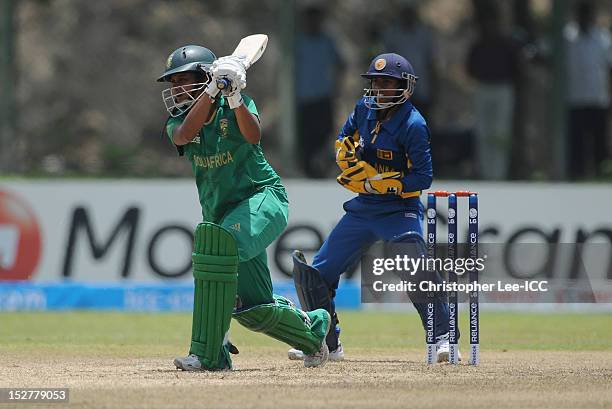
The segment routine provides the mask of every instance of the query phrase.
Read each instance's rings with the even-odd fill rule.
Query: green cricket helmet
[[[166,108],[171,117],[175,117],[179,116],[187,112],[191,107],[202,95],[205,88],[211,80],[210,67],[216,59],[215,53],[204,47],[193,45],[188,45],[179,48],[170,54],[166,63],[166,71],[156,80],[159,82],[169,82],[172,75],[179,73],[192,72],[196,74],[198,79],[192,84],[167,88],[162,91],[162,99]]]
[[[211,65],[217,58],[213,52],[207,48],[195,45],[187,45],[177,49],[171,53],[166,62],[166,71],[156,80],[159,82],[167,82],[172,74],[183,72],[194,72],[201,73],[202,71],[207,72]]]

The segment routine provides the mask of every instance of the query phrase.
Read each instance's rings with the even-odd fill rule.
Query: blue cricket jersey
[[[359,158],[371,165],[380,173],[392,171],[401,172],[402,176],[403,192],[401,197],[394,194],[359,194],[362,203],[384,203],[392,207],[421,207],[419,198],[421,191],[430,188],[433,178],[433,174],[430,144],[430,134],[424,118],[410,101],[405,102],[391,117],[383,121],[377,119],[377,111],[367,108],[362,97],[344,125],[338,137],[339,139],[359,133],[359,147],[358,152]]]

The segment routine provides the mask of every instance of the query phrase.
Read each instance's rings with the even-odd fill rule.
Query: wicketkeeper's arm
[[[433,170],[430,143],[429,129],[423,124],[415,124],[409,131],[407,137],[407,152],[410,162],[410,166],[409,170],[402,179],[403,191],[408,192],[420,191],[428,189],[431,185],[433,180]]]
[[[350,136],[354,135],[357,130],[358,130],[355,118],[355,109],[349,116],[346,121],[337,137],[338,140],[341,140],[348,136]]]
[[[335,144],[335,152],[336,162],[341,170],[344,170],[355,165],[358,160],[358,156],[357,152],[359,144],[359,135],[355,117],[355,111],[353,111],[348,118],[337,137]]]

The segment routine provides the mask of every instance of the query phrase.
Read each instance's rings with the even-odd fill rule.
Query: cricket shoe
[[[186,357],[179,357],[174,359],[174,364],[176,368],[185,371],[218,371],[229,370],[232,368],[228,367],[216,369],[211,369],[203,367],[197,355],[193,354],[190,354]]]
[[[193,354],[190,354],[186,357],[178,357],[174,359],[174,364],[176,368],[185,371],[200,371],[204,370],[199,359],[197,355]]]
[[[338,348],[334,350],[329,352],[329,361],[335,362],[338,361],[343,361],[345,356],[341,343],[338,343]],[[288,358],[291,360],[304,360],[304,355],[303,351],[293,348],[288,351]]]
[[[304,352],[298,349],[292,348],[288,350],[288,356],[289,360],[303,360],[304,358]]]
[[[306,355],[304,357],[304,367],[315,367],[324,366],[329,357],[329,349],[326,342],[326,337],[330,329],[332,320],[330,315],[325,309],[318,309],[311,312],[306,312],[311,319],[313,332],[319,332],[321,336],[321,345],[320,349],[312,354]]]
[[[449,362],[450,349],[450,345],[447,336],[446,339],[442,338],[437,341],[436,345],[437,363],[445,362]],[[462,359],[461,354],[457,349],[458,359],[460,362]]]

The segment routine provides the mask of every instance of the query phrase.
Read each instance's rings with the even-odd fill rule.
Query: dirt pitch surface
[[[329,363],[323,368],[305,369],[300,362],[283,359],[278,348],[245,349],[235,360],[235,370],[231,372],[183,372],[175,370],[170,359],[124,358],[77,358],[11,354],[4,357],[0,372],[3,387],[70,387],[70,404],[38,405],[34,407],[109,408],[309,408],[439,408],[443,407],[464,408],[612,408],[612,352],[604,351],[577,352],[529,351],[482,353],[482,364],[476,368],[466,365],[452,366],[445,364],[429,367],[423,363],[423,353],[416,351],[390,354],[384,351],[349,352],[346,361]],[[8,407],[23,408],[30,405],[21,404],[15,405],[0,404],[0,408]]]

